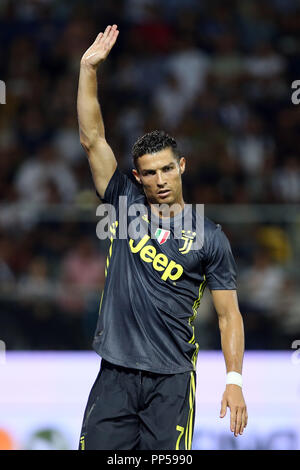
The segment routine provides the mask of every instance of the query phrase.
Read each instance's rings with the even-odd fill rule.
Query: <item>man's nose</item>
[[[163,176],[161,172],[157,172],[156,177],[156,179],[157,185],[161,187],[162,186],[164,186],[165,182],[164,184]]]

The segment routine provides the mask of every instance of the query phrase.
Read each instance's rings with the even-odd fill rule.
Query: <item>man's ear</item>
[[[184,173],[186,164],[186,160],[185,157],[181,157],[179,162],[180,172],[182,174]]]
[[[141,184],[141,182],[138,171],[134,168],[133,170],[132,168],[132,173],[138,183]]]

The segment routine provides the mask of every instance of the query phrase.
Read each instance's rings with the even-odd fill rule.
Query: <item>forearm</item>
[[[80,66],[80,70],[78,87],[77,106],[78,117],[80,137],[81,144],[91,145],[96,138],[105,138],[105,132],[104,125],[99,102],[98,100],[97,77],[97,69],[82,62]]]
[[[218,315],[222,349],[226,365],[226,372],[236,372],[242,374],[242,370],[244,350],[244,329],[242,316],[239,310],[236,290],[212,290],[213,301]],[[247,424],[248,415],[245,402],[240,384],[234,383],[228,383],[222,397],[220,416],[222,419],[226,414],[226,408],[230,407],[230,429],[236,436],[243,433],[244,428]]]
[[[236,313],[219,318],[219,323],[221,338],[221,344],[226,366],[227,372],[231,371],[235,371],[241,374],[242,372],[242,368],[244,352],[244,331],[243,322],[241,314],[236,312]]]

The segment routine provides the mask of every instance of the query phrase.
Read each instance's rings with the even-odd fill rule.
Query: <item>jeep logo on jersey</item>
[[[165,281],[169,279],[173,281],[178,280],[181,276],[183,272],[183,268],[182,265],[178,264],[174,261],[169,259],[165,254],[161,253],[157,253],[156,248],[152,245],[147,243],[151,237],[149,235],[145,235],[135,246],[134,243],[135,241],[132,239],[129,240],[129,245],[132,253],[139,253],[142,260],[147,263],[152,263],[152,267],[157,271],[162,271],[161,279]]]
[[[166,242],[169,237],[170,233],[170,231],[158,228],[155,233],[155,237],[159,243],[160,244],[162,244]]]

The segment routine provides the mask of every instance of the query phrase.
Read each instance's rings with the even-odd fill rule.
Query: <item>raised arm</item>
[[[104,33],[99,33],[93,44],[87,50],[82,57],[80,64],[80,69],[77,102],[77,108],[79,127],[80,141],[87,154],[95,186],[101,198],[103,198],[106,188],[117,166],[117,162],[113,152],[106,140],[105,135],[105,130],[98,97],[97,82],[97,70],[100,64],[105,60],[116,41],[119,33],[116,25],[106,27]]]

